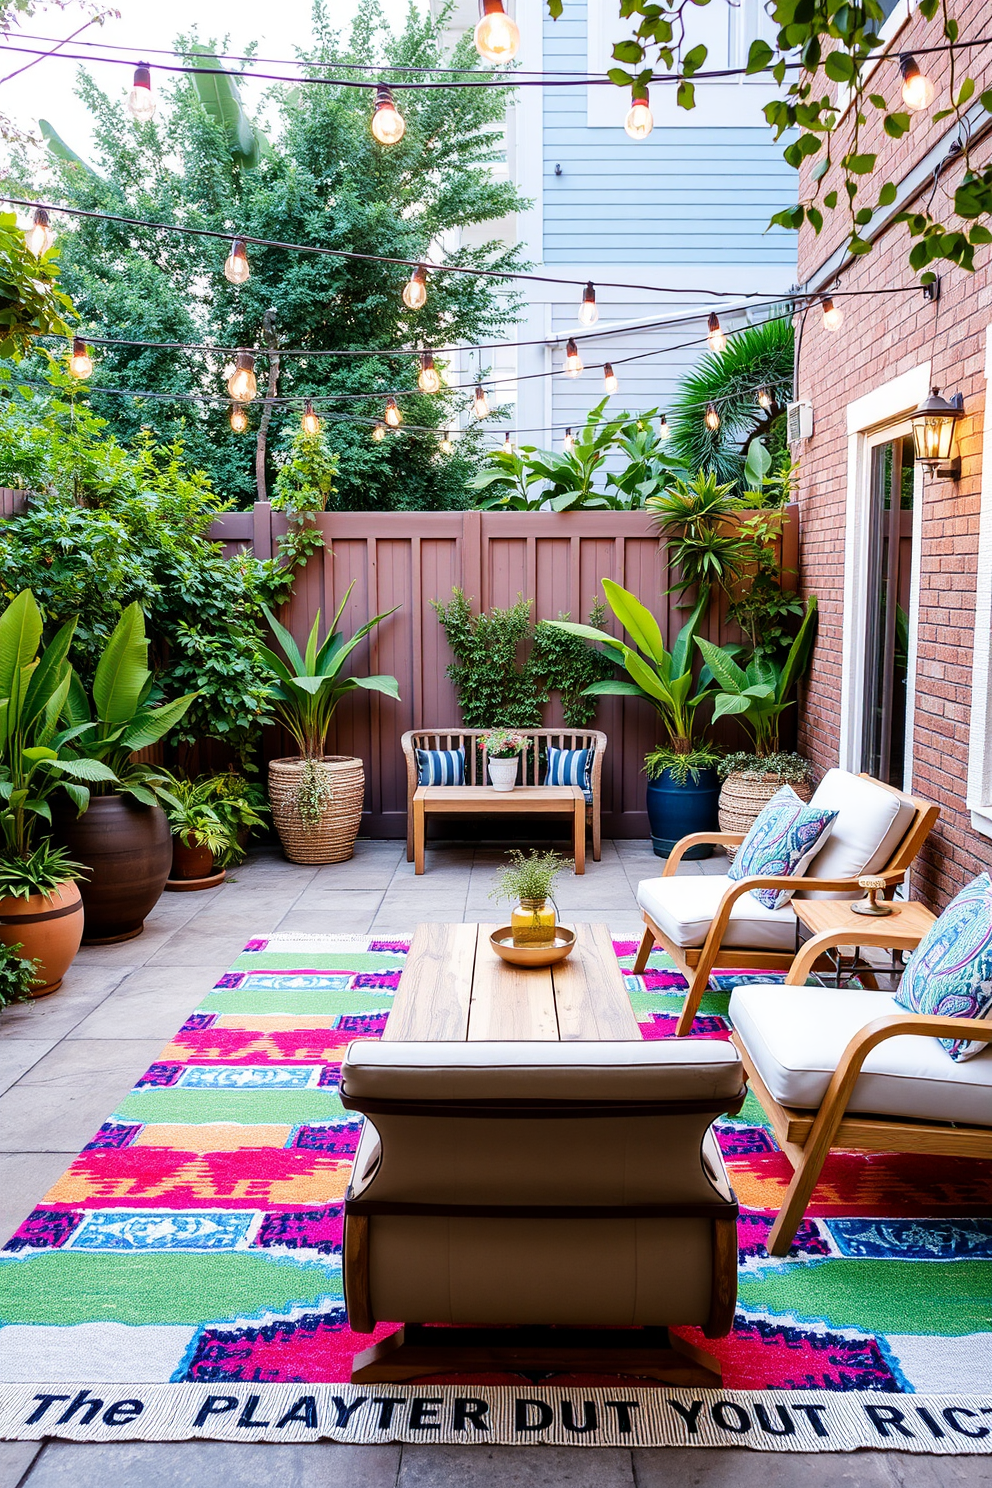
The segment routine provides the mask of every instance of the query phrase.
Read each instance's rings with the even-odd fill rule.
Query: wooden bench
[[[565,750],[594,748],[590,778],[592,802],[586,806],[586,823],[591,827],[593,861],[601,859],[601,790],[602,762],[607,744],[607,735],[599,730],[552,729],[513,730],[526,738],[521,757],[520,780],[523,787],[539,787],[546,769],[546,756],[549,745]],[[491,730],[452,729],[413,729],[402,734],[401,743],[406,760],[408,794],[407,861],[415,861],[414,805],[418,787],[416,749],[447,750],[465,749],[465,785],[472,787],[489,786],[487,752],[480,742]],[[501,795],[501,800],[514,804],[501,807],[501,811],[526,813],[536,796],[529,803],[523,789]],[[491,797],[480,792],[477,798],[464,797],[465,813],[492,810]],[[431,787],[436,792],[453,787]]]

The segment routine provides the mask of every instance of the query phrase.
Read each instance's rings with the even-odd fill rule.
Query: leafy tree
[[[476,436],[462,437],[451,456],[439,456],[436,430],[451,425],[466,396],[451,389],[399,398],[407,427],[377,444],[369,433],[389,394],[417,388],[415,356],[319,356],[316,352],[442,346],[486,339],[514,321],[516,301],[499,272],[518,265],[517,250],[494,240],[445,253],[445,262],[494,270],[495,277],[432,273],[424,308],[408,312],[400,296],[410,272],[405,266],[251,247],[249,282],[234,287],[221,274],[224,242],[82,219],[62,237],[65,282],[93,333],[152,342],[176,341],[229,348],[260,346],[264,316],[279,351],[277,396],[335,400],[317,405],[338,464],[334,510],[440,508],[465,505],[465,484],[477,464]],[[78,87],[94,118],[95,152],[91,167],[46,127],[60,197],[73,205],[146,220],[415,261],[428,259],[443,234],[496,221],[521,205],[512,185],[493,176],[507,94],[498,86],[396,93],[407,125],[401,142],[386,149],[370,135],[371,93],[368,88],[277,85],[267,95],[271,142],[245,113],[234,76],[186,76],[164,87],[165,101],[151,123],[136,123],[84,73]],[[216,489],[247,504],[256,494],[253,437],[230,431],[221,404],[180,402],[178,394],[222,395],[227,355],[136,346],[100,348],[94,385],[177,395],[145,401],[92,393],[91,404],[125,445],[147,426],[165,444],[181,436],[189,459],[208,472]],[[412,4],[397,34],[387,27],[377,0],[363,0],[349,37],[337,35],[327,0],[315,0],[308,55],[314,76],[326,75],[334,61],[363,64],[367,81],[382,62],[419,68],[445,63],[440,35],[448,12],[432,19]],[[456,48],[453,59],[471,76],[480,62],[469,37]],[[272,415],[276,445],[300,413],[276,405]],[[268,367],[259,359],[259,394],[268,391]],[[310,355],[288,356],[285,348],[302,348]],[[204,65],[217,64],[206,47]]]

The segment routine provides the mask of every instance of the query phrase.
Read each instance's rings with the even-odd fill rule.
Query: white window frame
[[[868,574],[871,528],[871,465],[873,448],[911,431],[910,413],[929,392],[931,363],[926,361],[847,405],[848,458],[845,545],[840,741],[839,766],[857,774],[862,769],[863,717],[866,671],[865,640],[868,618]],[[922,532],[923,480],[921,467],[916,467],[914,497],[912,573],[910,600],[904,790],[912,788]]]
[[[986,837],[992,837],[992,462],[986,458],[992,436],[992,406],[986,395],[983,432],[983,448],[977,569],[967,794],[966,801],[973,828]],[[986,331],[985,379],[992,379],[992,325]]]

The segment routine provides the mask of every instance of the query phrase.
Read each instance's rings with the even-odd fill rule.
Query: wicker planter
[[[324,756],[322,763],[328,777],[331,796],[319,821],[312,825],[301,818],[297,802],[297,795],[305,763],[298,757],[275,759],[269,762],[269,792],[273,821],[288,860],[303,864],[326,864],[344,861],[352,857],[355,839],[360,825],[364,794],[364,767],[361,759],[347,756]]]
[[[765,805],[785,783],[789,783],[801,800],[808,801],[813,791],[808,783],[787,781],[775,773],[766,773],[760,776],[755,772],[743,771],[730,773],[724,782],[719,799],[719,823],[721,832],[747,833]],[[727,856],[731,859],[736,855],[737,847],[726,847]]]

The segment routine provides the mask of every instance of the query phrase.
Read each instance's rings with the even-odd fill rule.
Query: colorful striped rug
[[[0,1436],[155,1437],[238,1436],[242,1439],[392,1439],[412,1429],[408,1420],[378,1418],[361,1435],[348,1409],[351,1356],[370,1342],[347,1329],[340,1273],[341,1203],[357,1138],[356,1120],[337,1102],[338,1061],[351,1038],[381,1035],[409,942],[346,936],[274,936],[253,941],[0,1253]],[[913,1156],[840,1154],[830,1159],[790,1259],[769,1259],[762,1244],[791,1174],[760,1108],[751,1096],[738,1116],[718,1123],[719,1137],[741,1203],[739,1311],[732,1336],[713,1342],[683,1331],[722,1360],[727,1401],[707,1404],[695,1421],[671,1411],[671,1441],[724,1440],[781,1450],[842,1445],[836,1433],[824,1441],[815,1422],[837,1418],[841,1397],[861,1397],[858,1444],[928,1451],[988,1450],[992,1444],[992,1400],[974,1405],[992,1375],[992,1163]],[[615,944],[644,1037],[671,1037],[684,981],[658,951],[643,977],[630,973],[635,944]],[[788,1416],[803,1429],[784,1433],[771,1416],[763,1441],[748,1441],[749,1400],[809,1400],[811,1391],[828,1415]],[[704,1002],[694,1034],[726,1038],[728,990],[755,973],[723,973]],[[527,1399],[546,1400],[583,1382],[565,1380],[525,1386]],[[257,1404],[275,1385],[285,1386],[285,1423]],[[475,1382],[496,1388],[492,1407],[523,1387],[508,1375]],[[891,1400],[917,1396],[911,1427],[894,1423]],[[554,1420],[540,1439],[585,1441]],[[921,1396],[948,1398],[941,1414],[919,1413]],[[638,1382],[635,1396],[682,1397]],[[643,1426],[640,1440],[669,1440],[661,1426]],[[334,1401],[329,1421],[317,1420],[318,1396]],[[601,1411],[619,1432],[621,1411]],[[411,1390],[389,1387],[401,1401]]]

